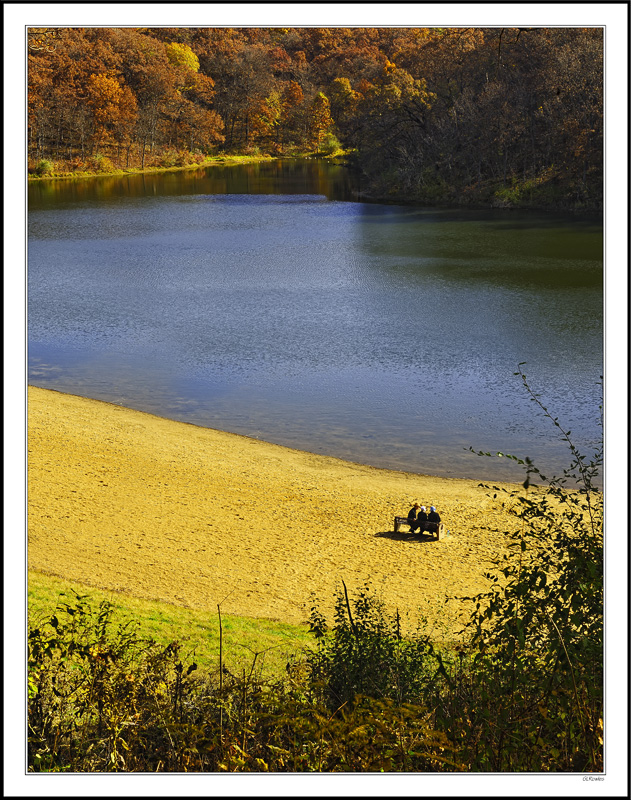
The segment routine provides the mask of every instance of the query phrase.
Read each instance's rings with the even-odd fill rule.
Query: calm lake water
[[[372,465],[454,477],[519,478],[522,474],[510,461],[475,457],[466,448],[529,455],[547,475],[569,465],[568,453],[513,373],[522,361],[533,388],[586,453],[598,442],[603,360],[603,309],[602,228],[598,221],[543,213],[443,210],[359,202],[346,170],[312,161],[224,167],[160,175],[45,182],[29,185],[28,306],[30,384],[116,403],[163,416]]]

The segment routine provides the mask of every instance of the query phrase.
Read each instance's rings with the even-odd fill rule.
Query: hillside
[[[352,151],[365,196],[400,202],[497,207],[542,207],[601,210],[603,193],[603,28],[395,28],[111,28],[29,28],[28,149],[30,172],[38,176],[198,164],[219,153],[280,156]]]

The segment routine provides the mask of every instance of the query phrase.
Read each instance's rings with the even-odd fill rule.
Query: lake
[[[29,384],[119,404],[174,419],[376,466],[442,476],[493,479],[519,478],[522,474],[510,460],[476,457],[467,448],[532,457],[545,474],[559,473],[570,463],[566,448],[514,375],[521,361],[534,389],[587,455],[600,438],[599,411],[603,365],[603,239],[601,220],[541,212],[450,210],[361,202],[347,170],[315,160],[270,162],[159,174],[32,183],[28,188],[28,340]]]

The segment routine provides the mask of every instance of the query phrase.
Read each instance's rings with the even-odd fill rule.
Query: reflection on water
[[[358,203],[347,172],[315,161],[296,164],[284,162],[115,179],[42,183],[29,186],[29,364],[32,384],[116,402],[157,414],[379,466],[452,476],[519,477],[509,463],[474,458],[465,448],[497,450],[535,457],[543,470],[560,470],[568,463],[564,451],[513,375],[520,361],[550,407],[586,450],[597,441],[602,364],[602,230],[595,222],[548,215],[422,209]]]
[[[307,195],[314,194],[337,200],[352,200],[357,198],[357,188],[348,169],[315,159],[307,159],[299,161],[276,160],[244,165],[219,165],[208,168],[189,169],[171,172],[135,174],[122,176],[106,176],[96,179],[62,179],[33,182],[28,186],[29,210],[34,211],[51,205],[112,201],[121,198],[181,197],[199,194],[220,194],[244,195],[257,194],[290,195],[294,194]]]

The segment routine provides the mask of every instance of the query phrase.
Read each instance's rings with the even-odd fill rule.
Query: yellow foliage
[[[191,72],[198,72],[200,67],[199,60],[196,55],[188,45],[173,42],[165,45],[167,56],[170,62]]]

